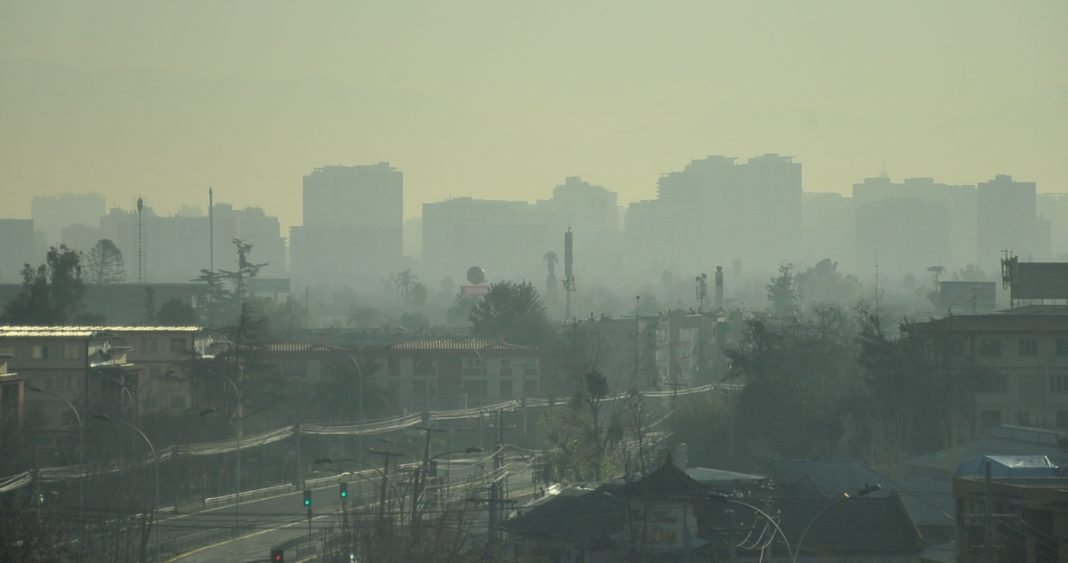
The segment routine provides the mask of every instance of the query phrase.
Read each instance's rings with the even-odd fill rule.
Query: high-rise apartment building
[[[59,244],[61,240],[61,230],[70,225],[79,224],[89,226],[99,226],[101,218],[105,215],[105,198],[99,194],[92,193],[88,194],[64,194],[52,196],[35,196],[31,203],[31,216],[37,229],[45,232],[47,237],[47,243],[54,246]]]
[[[780,264],[797,259],[801,253],[802,215],[802,167],[790,157],[768,153],[739,164],[731,157],[713,156],[691,162],[683,170],[669,173],[659,179],[658,199],[640,202],[628,210],[626,229],[629,249],[645,249],[632,256],[632,264],[656,264],[663,267],[690,267],[695,269],[740,260],[758,270],[773,271]]]
[[[0,219],[0,282],[11,283],[21,281],[21,272],[25,264],[37,265],[44,262],[44,256],[35,256],[34,229],[34,221],[30,219]]]
[[[403,259],[403,174],[385,162],[372,165],[350,166],[329,166],[316,169],[303,178],[303,225],[291,229],[290,245],[292,274],[297,283],[303,285],[313,284],[370,286],[396,271]]]
[[[1027,260],[1041,261],[1049,258],[1051,242],[1051,226],[1049,221],[1041,218],[1037,215],[1036,186],[1035,182],[1016,181],[1009,175],[997,175],[993,180],[979,183],[977,189],[977,209],[978,225],[977,250],[980,266],[984,269],[996,270],[1003,251],[1007,250]]]
[[[545,221],[534,213],[531,205],[523,201],[503,201],[456,198],[423,205],[423,257],[424,279],[438,279],[450,277],[461,282],[468,267],[477,265],[484,269],[490,281],[499,281],[503,279],[529,279],[543,271],[542,256],[549,249],[545,247],[549,235]]]

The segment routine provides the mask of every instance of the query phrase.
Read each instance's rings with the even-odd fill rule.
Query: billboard
[[[1068,300],[1068,263],[1038,262],[1019,262],[1012,258],[1007,264],[1012,300]]]

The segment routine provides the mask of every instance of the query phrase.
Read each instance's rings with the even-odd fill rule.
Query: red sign
[[[478,296],[484,296],[488,294],[490,289],[488,285],[461,285],[461,295],[469,297]]]

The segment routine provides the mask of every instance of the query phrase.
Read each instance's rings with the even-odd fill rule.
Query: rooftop
[[[182,332],[195,333],[201,331],[202,327],[192,326],[90,326],[67,325],[45,326],[25,326],[9,325],[0,327],[0,337],[7,338],[46,337],[62,337],[85,338],[104,333],[141,333],[146,332],[169,333]]]
[[[525,351],[535,352],[537,348],[512,344],[502,341],[494,341],[482,339],[424,339],[406,341],[387,346],[385,350],[400,351],[463,351],[480,352]]]

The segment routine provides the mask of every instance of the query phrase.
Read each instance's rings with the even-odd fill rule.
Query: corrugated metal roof
[[[507,343],[502,341],[493,341],[482,339],[425,339],[423,340],[413,340],[401,342],[387,347],[387,350],[400,351],[476,351],[480,352],[493,351],[536,351],[536,348]]]
[[[279,353],[343,353],[344,350],[327,345],[293,341],[270,342],[269,343],[248,345],[247,348],[258,352]]]

